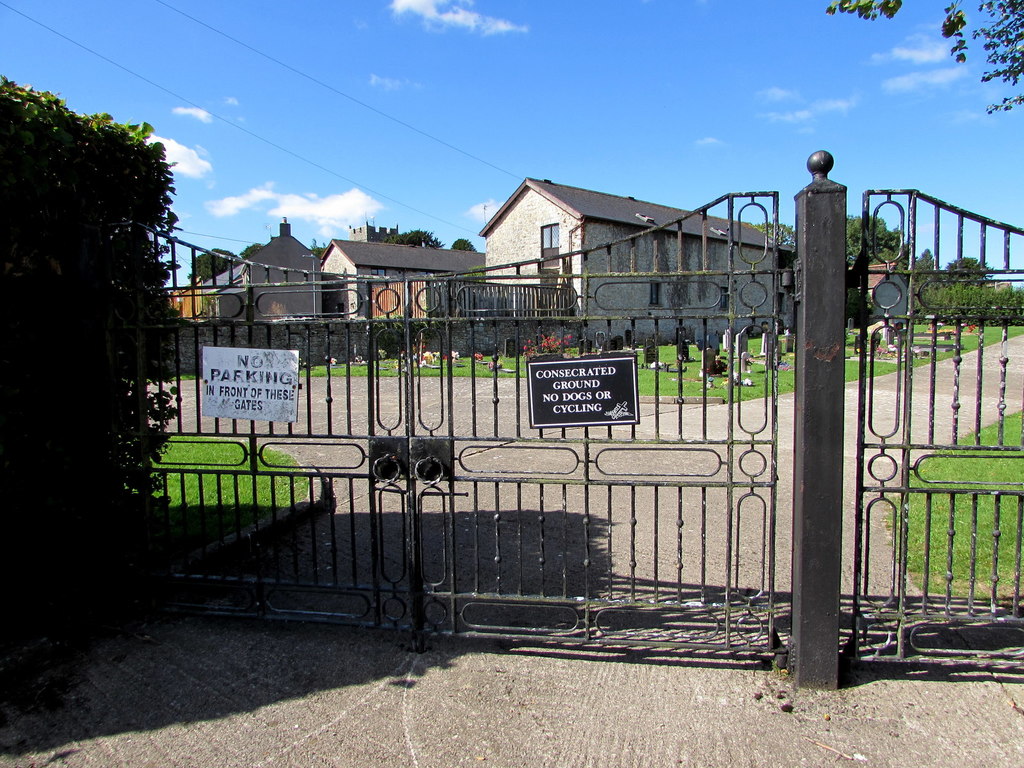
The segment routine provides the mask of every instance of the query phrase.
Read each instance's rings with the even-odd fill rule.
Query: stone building
[[[467,272],[482,269],[484,265],[484,254],[472,251],[451,250],[371,241],[332,239],[321,257],[321,270],[324,276],[324,309],[330,314],[365,317],[397,314],[401,308],[405,289],[399,285],[401,279],[412,278],[412,289],[418,296],[414,301],[413,316],[424,315],[436,302],[426,295],[425,289],[429,275]],[[351,276],[380,279],[354,281],[344,279]],[[367,234],[363,226],[354,231],[359,237]],[[380,233],[368,233],[373,237]]]
[[[693,339],[709,331],[720,334],[731,326],[746,327],[759,315],[771,316],[776,299],[784,305],[784,313],[791,314],[791,303],[774,274],[780,254],[751,223],[762,223],[767,214],[756,205],[740,223],[628,197],[612,195],[528,177],[497,211],[480,233],[486,240],[486,261],[490,275],[526,274],[542,285],[558,286],[582,298],[582,311],[589,316],[678,317],[681,311],[694,317]]]

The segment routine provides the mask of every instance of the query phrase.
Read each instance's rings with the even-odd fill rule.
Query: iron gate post
[[[796,296],[797,348],[796,352],[792,566],[793,588],[793,623],[790,656],[796,687],[837,688],[839,680],[839,613],[841,578],[841,542],[843,499],[843,458],[845,355],[845,253],[846,187],[827,179],[834,162],[830,154],[821,150],[811,155],[806,164],[814,180],[796,195],[796,232],[800,274]]]

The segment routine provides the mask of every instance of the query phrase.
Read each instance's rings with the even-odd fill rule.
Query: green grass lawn
[[[1019,449],[1021,442],[1021,413],[1007,417],[1004,426],[1004,444],[1018,447],[1018,451],[955,450],[920,463],[911,477],[910,487],[930,493],[909,493],[908,568],[916,583],[933,595],[946,593],[948,572],[952,574],[952,594],[967,595],[972,581],[976,582],[975,595],[980,598],[991,593],[993,576],[997,577],[997,593],[1002,600],[1011,595],[1021,555],[1021,528],[1024,516],[1024,454]],[[991,425],[977,435],[982,446],[998,444],[998,425]],[[962,436],[960,444],[976,445],[976,435]],[[998,568],[993,573],[994,554],[998,555]],[[954,531],[951,545],[949,531]]]
[[[728,384],[726,376],[716,376],[710,385],[701,375],[700,362],[696,360],[683,363],[685,370],[677,371],[676,350],[675,345],[662,345],[658,351],[658,359],[669,369],[651,370],[642,363],[642,350],[635,350],[640,358],[638,383],[641,396],[684,397],[728,397]],[[526,357],[498,357],[496,373],[487,366],[494,361],[488,356],[478,362],[464,356],[451,369],[451,375],[458,378],[471,377],[482,379],[525,376]],[[750,371],[740,375],[741,381],[748,378],[752,386],[734,386],[734,397],[746,400],[762,398],[771,384],[763,362],[755,362]],[[316,366],[309,368],[312,377],[338,376],[364,377],[368,375],[368,363],[350,364],[343,363],[330,367]],[[793,392],[795,385],[793,366],[795,354],[783,355],[783,364],[777,372],[779,394]],[[854,347],[855,334],[847,334],[845,381],[855,381],[860,373]],[[871,374],[877,376],[895,372],[898,367],[894,354],[891,358],[884,353],[877,353],[871,363]],[[418,366],[415,373],[419,376],[431,378],[449,374],[448,360],[437,360],[434,366]],[[394,377],[399,375],[399,362],[393,358],[377,362],[377,376]],[[976,350],[978,346],[978,334],[964,329],[961,335],[962,354]],[[984,330],[984,342],[986,346],[997,344],[1001,339],[1002,328],[991,327]],[[939,351],[935,359],[940,360],[954,356],[954,351]],[[1010,338],[1024,332],[1023,327],[1009,328]],[[928,364],[929,358],[920,357],[913,360],[916,366]],[[578,353],[574,347],[565,351],[571,357]],[[929,329],[920,325],[916,333],[923,334]],[[693,348],[691,354],[699,354]]]
[[[188,550],[225,539],[254,523],[289,510],[295,502],[304,500],[302,484],[295,484],[293,497],[293,478],[288,474],[297,464],[291,457],[278,451],[264,450],[257,459],[255,474],[251,474],[247,447],[243,442],[192,437],[171,437],[159,463],[154,466],[160,483],[150,531],[155,547],[172,551]]]

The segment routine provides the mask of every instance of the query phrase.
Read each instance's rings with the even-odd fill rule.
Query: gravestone
[[[716,351],[709,346],[704,348],[702,352],[702,371],[707,375],[711,375],[714,370],[714,365],[716,358]]]
[[[515,339],[513,338],[506,338],[504,342],[504,357],[518,357],[518,351]]]
[[[623,349],[623,337],[618,335],[611,337],[609,344],[609,351],[619,351]]]
[[[644,344],[644,361],[645,365],[650,365],[658,362],[658,349],[653,338],[647,340]]]
[[[734,353],[737,358],[749,353],[749,336],[745,333],[738,333],[734,335],[734,340],[733,344],[734,348]]]

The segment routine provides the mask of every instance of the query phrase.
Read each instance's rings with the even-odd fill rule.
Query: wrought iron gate
[[[858,266],[859,291],[872,305],[860,333],[860,405],[857,436],[854,613],[857,625],[850,642],[859,655],[1014,656],[1024,653],[1021,565],[1024,520],[1021,409],[1024,404],[1024,352],[1021,261],[1024,230],[972,214],[915,191],[871,191],[864,194],[863,217],[864,245]],[[888,226],[900,231],[898,247],[883,241]]]
[[[161,491],[147,519],[150,566],[165,606],[183,609],[328,621],[412,630],[421,638],[434,632],[773,652],[789,616],[777,574],[778,368],[785,363],[781,332],[791,324],[790,273],[770,232],[779,224],[776,192],[725,196],[683,218],[547,262],[518,263],[473,274],[387,278],[281,273],[260,265],[239,265],[203,284],[169,288],[188,317],[166,326],[122,331],[166,337],[167,382],[150,384],[174,397],[179,413],[169,427],[173,443],[149,468]],[[530,429],[525,373],[528,356],[548,353],[580,359],[614,350],[637,359],[641,409],[638,425]],[[204,417],[199,359],[208,346],[298,351],[301,359],[298,422],[282,423]],[[308,315],[274,314],[275,297],[307,292],[322,299]],[[165,242],[169,261],[186,269],[204,252],[174,239]],[[191,449],[214,452],[197,459]]]

